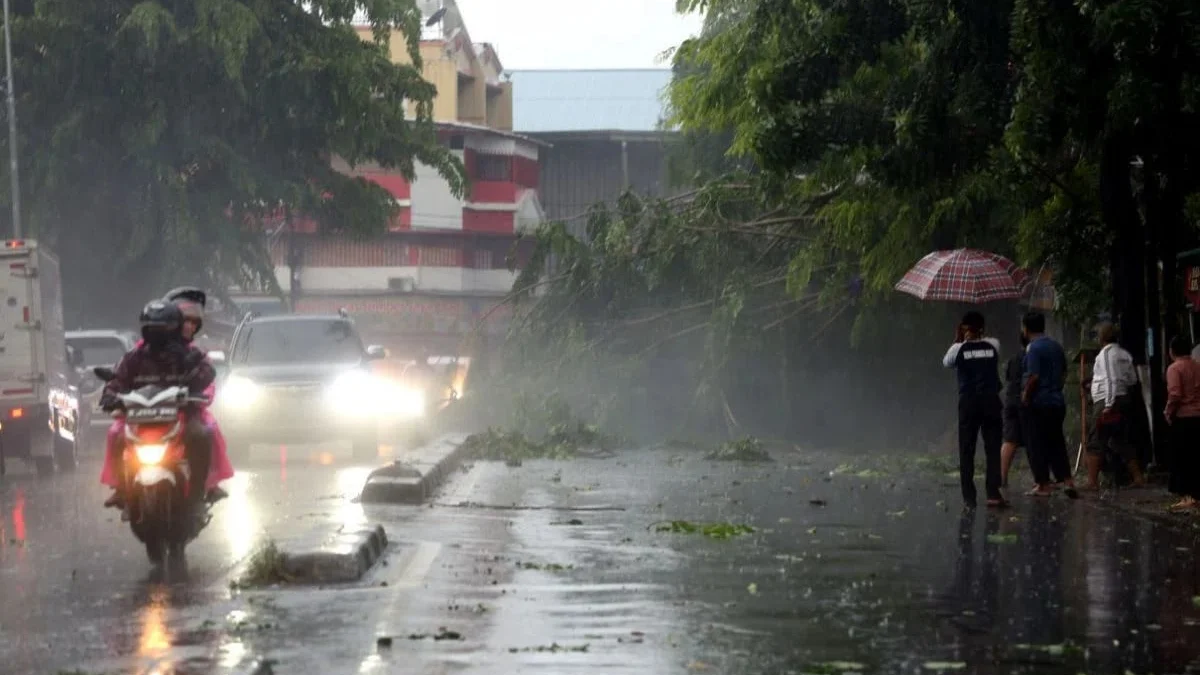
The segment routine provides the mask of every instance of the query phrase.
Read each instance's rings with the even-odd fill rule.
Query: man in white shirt
[[[1131,416],[1136,413],[1131,404],[1130,393],[1139,383],[1131,354],[1118,344],[1118,329],[1112,322],[1103,322],[1097,327],[1098,339],[1103,346],[1096,357],[1091,378],[1092,420],[1087,449],[1088,489],[1098,489],[1098,481],[1106,456],[1117,456],[1128,469],[1135,485],[1144,485],[1145,481],[1132,440]]]

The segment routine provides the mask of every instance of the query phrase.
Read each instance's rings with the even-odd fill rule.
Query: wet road
[[[367,468],[269,456],[238,477],[209,530],[189,549],[192,576],[168,585],[148,578],[142,551],[113,516],[94,507],[103,497],[90,466],[76,476],[0,479],[0,598],[0,662],[5,673],[52,673],[72,667],[94,672],[179,673],[244,672],[264,658],[276,673],[786,673],[791,672],[1184,673],[1200,653],[1194,537],[1086,503],[1021,501],[1003,514],[960,515],[954,482],[939,463],[868,463],[827,454],[783,456],[767,465],[713,463],[685,450],[624,453],[615,459],[527,463],[520,468],[482,462],[456,476],[431,506],[361,506],[350,502]],[[238,561],[265,535],[279,537],[369,521],[385,524],[393,543],[385,562],[355,588],[232,592],[227,585]],[[658,531],[670,522],[749,524],[756,532],[723,540],[696,533]]]

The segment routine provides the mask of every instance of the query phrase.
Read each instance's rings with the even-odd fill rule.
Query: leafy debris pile
[[[588,652],[589,646],[588,644],[573,646],[565,646],[554,643],[550,645],[543,645],[534,647],[516,648],[509,648],[509,653],[517,653],[521,652],[530,653],[557,653],[561,652],[578,653],[584,653]]]
[[[677,520],[656,523],[651,526],[656,532],[663,532],[677,534],[699,534],[710,539],[724,540],[755,533],[755,528],[744,524],[722,523],[695,523],[688,521]]]
[[[728,441],[715,450],[706,455],[706,459],[721,461],[759,462],[768,462],[773,461],[760,439],[753,437],[745,437],[737,440]]]
[[[248,560],[243,574],[230,584],[233,590],[289,583],[295,580],[286,572],[286,555],[278,546],[274,540],[268,540],[252,553]]]
[[[520,466],[524,460],[545,459],[560,460],[583,456],[594,457],[608,456],[616,443],[616,439],[600,431],[596,427],[581,422],[573,424],[561,424],[553,426],[541,440],[534,440],[522,432],[490,428],[484,432],[471,435],[462,443],[467,460],[502,461],[511,466]]]

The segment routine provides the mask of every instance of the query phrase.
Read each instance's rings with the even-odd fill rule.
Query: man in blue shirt
[[[1050,481],[1050,473],[1060,483],[1065,484],[1068,497],[1077,499],[1078,495],[1074,485],[1063,427],[1066,411],[1063,387],[1067,364],[1066,355],[1060,343],[1045,335],[1045,317],[1040,313],[1032,312],[1025,315],[1022,322],[1023,333],[1029,341],[1024,362],[1025,380],[1021,403],[1027,408],[1029,424],[1028,452],[1036,486],[1029,494],[1035,496],[1049,496],[1055,491]]]
[[[943,358],[943,365],[956,370],[959,393],[959,468],[962,493],[965,507],[975,507],[977,497],[974,476],[977,439],[982,433],[986,465],[986,481],[987,503],[989,507],[1001,507],[1005,505],[1001,490],[1001,475],[1002,405],[1000,397],[1001,384],[999,377],[999,342],[994,338],[984,336],[984,317],[980,313],[972,311],[964,316],[957,330],[956,339]]]

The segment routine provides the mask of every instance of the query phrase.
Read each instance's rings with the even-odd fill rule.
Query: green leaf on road
[[[667,532],[675,534],[698,534],[713,539],[724,540],[756,532],[755,528],[743,524],[721,523],[693,523],[688,521],[676,520],[652,525],[656,532]]]
[[[727,442],[704,457],[709,460],[724,461],[757,462],[768,462],[773,461],[770,455],[765,449],[761,440],[754,437],[746,437],[741,439]]]
[[[844,661],[830,661],[807,665],[803,670],[803,672],[815,675],[838,675],[849,672],[862,672],[866,667],[863,663]]]
[[[965,669],[968,665],[964,662],[952,662],[932,661],[924,663],[923,667],[928,670],[940,671],[959,670]]]
[[[1018,540],[1018,536],[1015,534],[988,534],[986,540],[988,543],[999,544],[1015,544]]]

